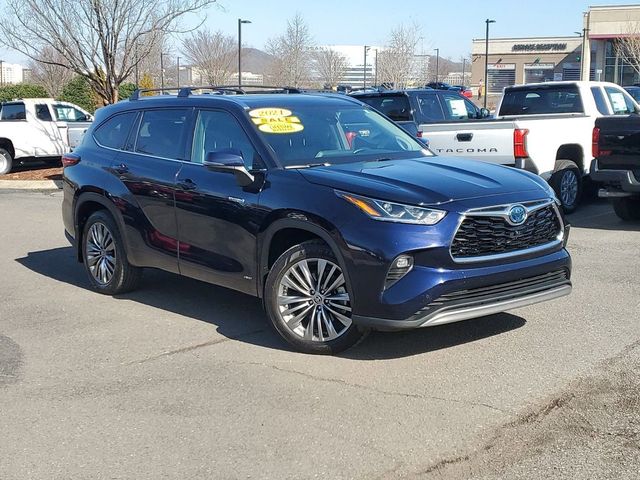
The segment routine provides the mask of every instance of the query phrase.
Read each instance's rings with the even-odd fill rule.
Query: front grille
[[[470,308],[512,299],[516,299],[569,284],[570,282],[568,269],[560,269],[544,274],[504,283],[457,291],[442,295],[414,314],[412,318],[428,318],[444,310],[452,310]]]
[[[561,224],[554,206],[550,204],[529,214],[524,224],[516,226],[509,224],[505,218],[498,216],[493,217],[483,216],[466,216],[455,235],[451,247],[451,254],[454,259],[463,259],[509,253],[536,247],[552,242],[557,239],[561,229]]]

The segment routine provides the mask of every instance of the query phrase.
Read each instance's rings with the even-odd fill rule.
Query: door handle
[[[115,173],[116,172],[121,175],[129,172],[129,169],[127,165],[123,163],[122,163],[114,167]]]
[[[473,133],[458,133],[456,137],[458,141],[464,142],[468,142],[472,140],[473,136]]]
[[[197,186],[195,182],[194,182],[190,179],[186,179],[182,180],[178,180],[177,185],[180,189],[188,191],[189,190],[193,190],[197,189]]]

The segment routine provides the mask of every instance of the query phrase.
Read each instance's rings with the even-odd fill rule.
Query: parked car
[[[636,102],[640,102],[640,86],[630,86],[628,87],[624,87],[627,92],[633,97]]]
[[[351,96],[371,106],[391,119],[413,134],[419,137],[424,137],[424,126],[428,124],[465,121],[472,121],[485,118],[489,115],[488,110],[480,108],[457,92],[449,90],[430,89],[386,90],[361,93],[352,92]]]
[[[113,296],[136,288],[140,280],[142,267],[158,268],[262,297],[267,315],[276,332],[297,349],[313,353],[335,353],[357,343],[370,328],[393,330],[431,326],[482,316],[569,294],[571,262],[566,248],[568,228],[549,185],[530,173],[485,163],[436,157],[414,138],[378,112],[348,96],[320,94],[196,95],[187,87],[176,96],[139,97],[100,109],[81,146],[65,157],[63,211],[64,225],[95,291]]]
[[[456,90],[457,91],[463,96],[466,98],[471,98],[473,97],[473,93],[471,89],[471,88],[461,85],[456,85],[451,87],[452,90]]]
[[[82,136],[92,121],[93,116],[74,104],[43,98],[23,99],[2,103],[0,110],[0,175],[8,173],[14,165],[26,163],[35,160],[44,160],[55,163],[59,162],[62,154],[69,151],[78,145]]]
[[[590,173],[592,131],[596,118],[607,115],[632,113],[640,108],[627,92],[615,84],[603,82],[570,82],[566,81],[521,85],[506,88],[496,110],[496,118],[472,122],[436,124],[421,124],[418,128],[423,131],[431,149],[438,154],[467,157],[528,170],[541,176],[551,184],[562,203],[565,212],[572,212],[577,208],[583,187],[583,178]]]
[[[600,196],[612,199],[614,210],[618,217],[626,221],[633,220],[640,220],[640,115],[633,115],[614,117],[604,117],[597,119],[593,132],[593,155],[594,159],[591,166],[591,174],[593,179],[603,183],[603,188],[599,191]]]
[[[449,84],[444,82],[430,82],[425,85],[425,87],[434,89],[443,90],[451,90],[452,88],[453,87]]]

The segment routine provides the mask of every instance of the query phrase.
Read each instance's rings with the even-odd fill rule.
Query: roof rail
[[[129,100],[139,100],[140,96],[144,93],[153,92],[157,92],[174,91],[179,92],[180,88],[178,87],[165,87],[161,88],[147,88],[141,89],[139,88],[135,90],[129,98]]]
[[[260,94],[267,93],[284,93],[289,94],[302,93],[307,91],[299,88],[293,87],[254,85],[239,86],[235,85],[208,85],[204,86],[167,87],[161,88],[136,89],[128,99],[133,101],[138,100],[143,94],[151,92],[159,92],[176,91],[178,97],[189,97],[195,90],[211,90],[217,94],[228,95]]]

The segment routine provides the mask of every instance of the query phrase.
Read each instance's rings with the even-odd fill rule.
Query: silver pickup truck
[[[584,176],[588,175],[592,158],[592,135],[595,119],[607,115],[628,114],[640,111],[640,107],[630,95],[618,85],[604,82],[586,82],[555,82],[521,85],[506,88],[497,109],[495,118],[469,122],[421,123],[418,127],[435,153],[450,156],[462,156],[483,161],[522,168],[538,174],[548,181],[556,192],[566,212],[573,212],[579,204]]]

